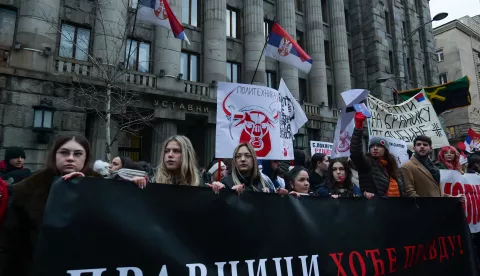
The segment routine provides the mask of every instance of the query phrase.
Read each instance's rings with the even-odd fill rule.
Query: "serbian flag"
[[[289,64],[308,74],[311,68],[312,64],[312,59],[282,27],[278,23],[274,23],[268,39],[267,44],[265,51],[265,55],[277,60],[281,62]]]
[[[139,6],[137,12],[137,18],[141,21],[147,22],[156,25],[162,26],[166,28],[171,30],[176,38],[183,40],[190,44],[189,40],[185,33],[182,25],[172,11],[167,1],[168,0],[139,0]]]
[[[467,136],[464,142],[465,146],[465,150],[468,152],[472,152],[477,151],[480,149],[480,134],[476,133],[473,129],[469,128]]]

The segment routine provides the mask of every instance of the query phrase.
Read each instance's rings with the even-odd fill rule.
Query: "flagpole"
[[[138,11],[140,3],[137,3],[137,9],[135,11],[134,20],[132,28],[132,36],[134,36],[135,32],[135,30],[137,18]],[[126,64],[126,68],[128,71],[130,57],[131,53],[132,44],[133,44],[131,40],[129,47]],[[128,43],[128,30],[127,32],[127,36],[126,40]]]
[[[258,62],[252,78],[251,84],[253,84],[253,83],[255,79],[256,73],[257,73],[260,62],[263,55],[268,42],[269,37],[270,35],[270,31],[266,38],[264,46],[262,51]],[[276,21],[276,17],[274,17],[273,23],[274,25]]]
[[[263,55],[268,42],[268,37],[269,39],[270,34],[269,34],[266,39],[263,49],[261,53],[261,55],[258,62],[252,78],[251,84],[253,84],[253,83],[255,79],[256,74],[258,70],[259,65],[261,61],[261,59]]]

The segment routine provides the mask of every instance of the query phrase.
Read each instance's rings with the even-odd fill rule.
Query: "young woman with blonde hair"
[[[162,148],[163,149],[156,175],[156,183],[167,184],[174,184],[194,186],[200,186],[200,180],[195,151],[191,142],[187,137],[180,135],[175,135],[165,141]]]
[[[240,193],[244,191],[265,192],[275,192],[276,189],[263,180],[261,173],[258,167],[258,162],[254,148],[248,143],[241,143],[234,149],[233,160],[232,173],[224,178],[223,178],[221,182],[215,182],[209,185],[207,185],[217,192],[225,187],[225,186]]]

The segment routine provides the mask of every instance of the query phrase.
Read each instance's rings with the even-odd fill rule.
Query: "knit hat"
[[[25,151],[22,148],[18,147],[13,147],[6,149],[4,161],[8,161],[15,158],[22,157],[25,159],[26,157]]]
[[[373,137],[372,139],[371,137],[369,144],[369,148],[370,148],[374,145],[380,145],[384,147],[387,151],[389,150],[389,146],[388,142],[384,139],[380,137]]]
[[[212,174],[218,170],[218,162],[214,164],[213,164],[211,168],[208,171],[208,173]],[[221,161],[220,163],[221,167],[227,168],[226,167],[226,165]]]

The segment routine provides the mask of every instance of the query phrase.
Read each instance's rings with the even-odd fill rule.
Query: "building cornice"
[[[435,36],[449,31],[453,29],[457,29],[463,32],[469,36],[473,37],[480,41],[480,34],[476,32],[458,20],[454,20],[444,24],[433,29],[433,32]]]

